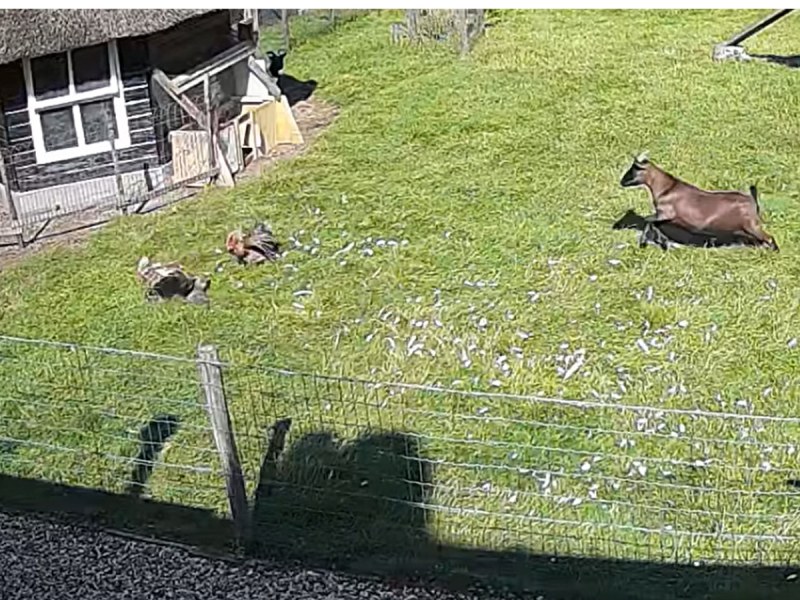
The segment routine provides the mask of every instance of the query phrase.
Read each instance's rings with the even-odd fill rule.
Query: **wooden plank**
[[[248,67],[250,72],[266,87],[269,94],[275,98],[276,100],[281,98],[282,94],[276,80],[266,71],[259,64],[253,56],[248,61]]]
[[[209,172],[211,161],[209,156],[213,151],[213,146],[210,141],[210,131],[177,130],[169,132],[169,138],[172,149],[172,166],[173,180],[177,182],[188,180]]]
[[[177,103],[194,120],[205,130],[207,127],[207,121],[201,110],[192,102],[189,99],[182,95],[166,75],[159,69],[154,69],[152,76],[153,80],[169,95],[171,99]]]
[[[229,122],[220,128],[219,135],[220,144],[224,152],[229,166],[234,174],[241,170],[243,163],[241,144],[239,140],[237,121],[235,120]]]
[[[223,474],[225,478],[228,500],[239,543],[246,542],[250,531],[250,516],[244,478],[235,441],[224,391],[222,371],[216,347],[200,344],[197,350],[197,362],[199,377],[204,394],[214,439],[220,458]]]
[[[209,150],[208,153],[208,165],[209,169],[213,169],[215,166],[215,159],[214,141],[212,129],[212,112],[211,105],[210,82],[210,75],[206,75],[203,80],[204,99],[206,112],[207,124],[206,130],[208,137]]]
[[[153,72],[153,78],[171,98],[179,104],[192,118],[203,129],[207,131],[214,126],[213,119],[209,123],[209,120],[197,106],[182,94],[166,76],[162,71],[155,69]],[[214,149],[212,153],[216,158],[220,171],[220,178],[223,185],[227,187],[232,187],[235,183],[231,172],[217,138],[212,132],[212,140],[211,144]]]
[[[216,164],[219,169],[219,181],[223,187],[231,187],[235,186],[235,182],[231,168],[227,160],[226,154],[222,148],[219,139],[219,122],[217,118],[212,119],[212,127],[211,131]]]
[[[179,75],[171,79],[178,92],[182,93],[197,84],[206,77],[209,77],[229,68],[235,64],[243,61],[253,55],[256,49],[252,42],[244,41],[232,47],[199,66],[190,73]]]

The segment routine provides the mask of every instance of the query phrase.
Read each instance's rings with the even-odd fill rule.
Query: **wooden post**
[[[210,83],[210,78],[207,74],[204,78],[203,83],[205,110],[206,127],[205,127],[208,138],[208,165],[209,173],[212,172],[215,166],[215,158],[216,152],[213,127],[213,110],[211,106]],[[212,180],[209,177],[209,182]]]
[[[18,214],[14,200],[10,182],[4,157],[2,151],[0,151],[0,183],[3,187],[3,199],[6,205],[6,209],[14,227],[18,232],[16,236],[18,248],[24,248],[24,239]]]
[[[475,32],[476,30],[475,37],[482,36],[485,30],[485,17],[486,9],[476,9]]]
[[[281,26],[283,41],[283,46],[285,50],[289,50],[290,41],[290,37],[289,16],[288,9],[281,9]]]
[[[406,10],[407,32],[408,38],[412,41],[416,41],[418,37],[418,10],[408,9],[410,10]]]
[[[107,112],[108,134],[111,151],[112,162],[115,181],[116,195],[116,201],[117,209],[123,214],[127,214],[127,205],[125,197],[124,185],[119,167],[118,152],[116,146],[116,125],[115,118],[113,111]]]
[[[455,19],[457,30],[459,34],[459,53],[461,57],[466,56],[469,52],[470,45],[469,40],[467,9],[460,9],[456,11]]]
[[[231,515],[236,529],[237,541],[241,544],[246,544],[250,533],[250,515],[244,480],[224,392],[221,368],[216,347],[200,344],[197,350],[197,363],[200,381],[203,389],[216,447],[219,454],[226,485]]]
[[[211,136],[211,142],[215,157],[215,166],[219,167],[218,172],[218,183],[224,187],[235,187],[235,181],[232,170],[228,162],[226,154],[223,149],[219,137],[219,120],[215,109],[212,109],[210,126]]]
[[[261,68],[260,64],[251,56],[248,60],[248,69],[267,89],[270,95],[277,100],[281,100],[282,94],[276,80],[268,72]]]

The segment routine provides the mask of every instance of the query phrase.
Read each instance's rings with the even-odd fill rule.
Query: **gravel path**
[[[26,516],[11,515],[0,512],[0,599],[5,600],[95,600],[128,599],[219,600],[351,600],[463,600],[496,598],[498,596],[456,594],[435,590],[392,586],[371,580],[321,571],[312,571],[258,564],[238,565],[226,561],[197,557],[181,549],[132,540],[100,531]]]

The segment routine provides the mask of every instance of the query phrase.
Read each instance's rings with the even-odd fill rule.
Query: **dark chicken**
[[[179,263],[171,263],[164,265],[160,263],[153,263],[146,257],[142,257],[137,266],[137,275],[147,286],[145,297],[149,302],[164,300],[176,297],[193,304],[208,304],[208,298],[207,293],[210,286],[210,281],[204,278],[188,275]]]
[[[258,223],[251,232],[244,233],[237,231],[229,233],[226,242],[226,248],[229,253],[236,257],[240,264],[259,263],[265,261],[273,261],[280,257],[280,246],[269,227],[262,223]]]

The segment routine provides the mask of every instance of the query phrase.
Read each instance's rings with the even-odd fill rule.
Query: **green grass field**
[[[426,526],[436,539],[458,543],[610,555],[779,562],[797,547],[788,476],[800,476],[793,443],[800,443],[799,424],[575,407],[441,394],[407,393],[402,401],[358,385],[330,402],[323,383],[252,372],[253,365],[276,365],[306,372],[658,407],[791,417],[800,414],[798,297],[800,174],[800,87],[796,70],[767,64],[711,63],[711,48],[766,11],[497,11],[485,37],[464,61],[447,48],[392,46],[387,30],[396,13],[371,14],[307,41],[286,59],[289,74],[321,81],[318,95],[341,106],[341,115],[308,153],[230,191],[218,190],[154,216],[120,218],[80,248],[46,251],[0,273],[0,332],[12,335],[190,356],[199,342],[218,344],[224,358],[241,365],[231,379],[234,419],[251,424],[253,441],[271,416],[293,416],[306,431],[329,427],[349,441],[368,422],[416,434],[437,467],[433,503],[444,508]],[[193,366],[131,366],[120,358],[78,384],[47,362],[53,351],[8,346],[19,367],[2,369],[1,425],[19,437],[90,449],[113,447],[115,455],[132,456],[137,445],[124,434],[130,423],[171,407],[166,398],[196,399]],[[634,233],[611,231],[610,224],[630,206],[645,215],[650,201],[643,190],[622,190],[618,183],[633,154],[644,149],[669,171],[705,188],[759,188],[767,228],[782,250],[663,251],[637,248]],[[292,251],[279,263],[245,271],[229,262],[213,279],[211,308],[145,304],[133,271],[139,256],[180,261],[193,272],[213,272],[227,231],[265,218]],[[120,486],[113,464],[22,446],[6,460],[6,471],[90,485]],[[154,474],[153,495],[191,504],[225,507],[222,489],[192,492],[204,476],[163,471]],[[200,411],[186,407],[187,423],[164,460],[175,464],[213,463]],[[749,44],[749,51],[796,53],[800,19],[790,17]],[[548,496],[523,468],[559,472],[560,486]],[[96,417],[92,434],[75,433],[98,408],[125,418]],[[249,474],[261,459],[255,444],[243,451]],[[740,535],[786,535],[784,544],[736,538]],[[679,537],[659,534],[665,527],[704,535]],[[579,356],[583,362],[567,379],[564,374]],[[698,470],[691,463],[711,458],[711,467]],[[646,456],[646,474],[630,461]]]

